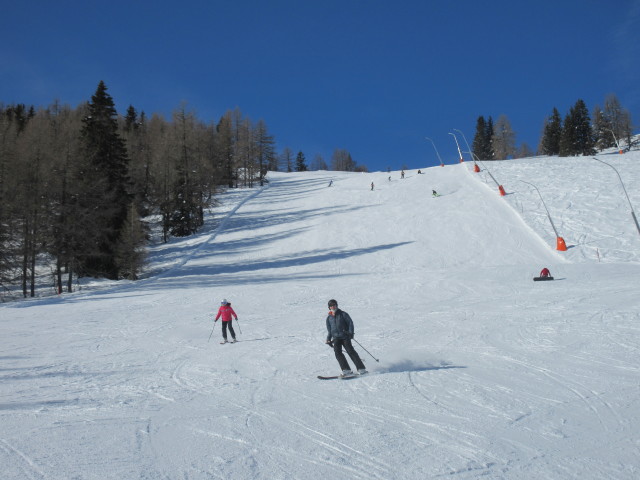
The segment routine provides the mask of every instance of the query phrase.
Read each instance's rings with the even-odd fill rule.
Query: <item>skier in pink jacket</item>
[[[227,343],[227,327],[231,333],[232,339],[231,343],[235,343],[236,339],[235,332],[232,326],[232,317],[238,319],[237,315],[232,308],[230,304],[225,298],[221,303],[221,304],[214,322],[217,322],[220,317],[222,318],[222,333],[224,341],[221,343]]]

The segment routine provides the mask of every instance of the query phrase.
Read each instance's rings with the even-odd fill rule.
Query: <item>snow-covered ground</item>
[[[508,193],[502,198],[487,172],[474,173],[470,163],[408,171],[403,181],[398,172],[357,174],[332,172],[271,173],[268,188],[228,192],[201,235],[153,248],[147,279],[133,283],[107,285],[73,294],[0,305],[0,479],[423,479],[427,478],[564,479],[634,479],[640,477],[640,240],[615,171],[589,158],[541,158],[484,164]],[[332,297],[352,316],[356,327],[356,347],[371,373],[355,380],[320,381],[315,376],[339,372],[332,350],[324,344],[326,303]],[[640,209],[640,153],[600,156],[620,170],[632,203]],[[224,297],[231,301],[240,319],[237,344],[220,345],[220,323],[213,328],[212,315]],[[536,185],[568,250],[557,253],[555,235],[536,190],[521,180]],[[532,278],[546,265],[557,281],[533,283]],[[432,199],[432,188],[443,195]]]

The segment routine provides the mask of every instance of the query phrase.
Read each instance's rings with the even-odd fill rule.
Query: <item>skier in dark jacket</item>
[[[329,314],[326,320],[326,324],[328,333],[326,343],[333,346],[334,350],[335,356],[342,370],[342,375],[352,375],[353,373],[342,351],[343,346],[357,369],[359,374],[366,374],[367,372],[364,364],[352,345],[351,340],[354,335],[354,324],[349,314],[339,309],[336,300],[333,299],[328,301]]]

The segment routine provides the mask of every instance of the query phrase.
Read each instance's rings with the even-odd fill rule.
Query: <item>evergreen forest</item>
[[[252,122],[237,109],[224,114],[215,125],[204,123],[183,105],[173,111],[171,119],[155,114],[149,117],[130,106],[124,115],[119,114],[104,82],[100,82],[91,100],[75,108],[55,102],[46,108],[37,109],[20,104],[0,107],[0,286],[4,292],[19,285],[23,296],[35,296],[36,278],[44,269],[58,293],[73,291],[75,278],[86,276],[113,279],[138,279],[143,266],[145,248],[152,225],[166,243],[171,236],[191,236],[203,225],[205,209],[215,205],[216,194],[225,188],[262,186],[267,170],[278,170],[282,158],[276,153],[275,142],[264,121]],[[299,153],[297,167],[305,170],[304,155]]]
[[[627,151],[634,146],[632,118],[628,110],[622,107],[615,94],[610,94],[605,97],[604,107],[595,106],[591,115],[583,99],[578,99],[563,119],[555,106],[549,117],[545,119],[541,137],[537,149],[537,155],[567,157],[572,156],[591,155],[598,151],[613,147]],[[490,115],[486,120],[484,116],[478,117],[472,148],[474,160],[502,160],[512,158],[523,158],[535,155],[534,151],[524,143],[517,149],[515,140],[516,136],[506,115],[501,115],[495,122]]]

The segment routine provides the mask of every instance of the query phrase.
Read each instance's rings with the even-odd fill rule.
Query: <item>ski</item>
[[[357,375],[341,376],[343,375],[331,376],[318,376],[317,378],[321,380],[326,380],[339,379],[346,380],[356,378],[360,375],[355,374]]]
[[[358,374],[354,373],[354,374],[343,376],[345,375],[325,376],[317,376],[318,379],[322,380],[326,380],[339,379],[346,380],[356,378],[367,375],[370,373],[362,374]]]

